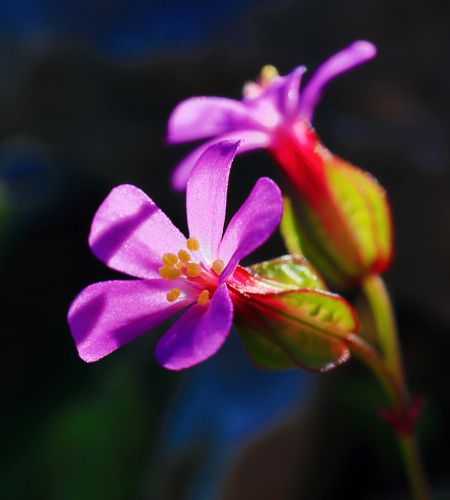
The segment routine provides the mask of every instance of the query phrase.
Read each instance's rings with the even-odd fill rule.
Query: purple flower
[[[68,320],[80,357],[87,362],[93,362],[109,354],[182,310],[186,309],[159,341],[156,348],[156,358],[166,368],[178,370],[192,366],[212,356],[222,345],[230,330],[233,317],[233,296],[237,293],[236,285],[228,289],[239,262],[266,241],[279,224],[282,213],[282,199],[278,186],[268,178],[259,178],[247,199],[231,220],[223,234],[229,173],[239,142],[221,141],[204,151],[193,169],[187,185],[187,219],[190,237],[186,238],[148,196],[136,187],[124,184],[113,189],[97,211],[92,224],[89,241],[93,253],[109,267],[139,279],[96,283],[87,287],[74,299],[69,311]]]
[[[318,68],[300,92],[300,81],[307,68],[300,66],[285,76],[278,76],[275,68],[269,67],[264,68],[259,82],[250,82],[244,86],[244,96],[241,101],[217,97],[194,97],[181,102],[174,110],[169,119],[167,139],[169,143],[179,143],[209,138],[214,138],[197,148],[178,165],[172,177],[172,185],[178,190],[184,190],[190,174],[197,160],[206,148],[218,139],[241,140],[240,153],[260,148],[266,148],[273,151],[279,147],[279,136],[304,122],[311,122],[314,110],[326,85],[337,76],[374,57],[376,53],[376,46],[366,41],[357,41],[331,57]]]

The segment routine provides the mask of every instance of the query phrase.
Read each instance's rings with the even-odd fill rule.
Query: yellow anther
[[[181,293],[180,289],[176,288],[174,288],[168,292],[166,296],[166,297],[169,302],[173,302],[178,299]]]
[[[178,256],[181,261],[185,263],[189,262],[189,261],[191,258],[190,253],[182,249],[178,251]]]
[[[172,268],[171,271],[170,279],[175,279],[181,276],[181,272],[180,269],[176,268]]]
[[[198,296],[197,301],[198,305],[202,306],[206,305],[209,301],[210,297],[209,291],[207,290],[203,290]]]
[[[181,275],[181,271],[177,268],[171,267],[165,265],[159,268],[159,273],[164,279],[169,280],[173,280],[177,278]]]
[[[187,241],[187,248],[192,251],[196,251],[199,250],[199,242],[196,238],[192,237],[190,237]]]
[[[182,270],[182,269],[185,265],[182,261],[178,261],[175,265],[175,267],[181,270]]]
[[[169,279],[170,272],[172,268],[168,266],[165,265],[165,266],[160,267],[158,271],[162,278],[167,279]]]
[[[169,267],[174,265],[178,262],[178,258],[175,254],[171,253],[165,253],[162,258],[162,262],[167,266],[169,266]]]
[[[217,275],[220,275],[224,269],[225,266],[223,260],[219,259],[218,259],[214,261],[212,265],[212,268]]]
[[[186,266],[186,273],[188,277],[196,277],[200,276],[201,272],[201,268],[199,264],[195,263],[187,263]]]
[[[265,83],[269,83],[273,81],[273,79],[279,76],[278,70],[272,65],[265,65],[261,70],[260,76],[261,80]]]

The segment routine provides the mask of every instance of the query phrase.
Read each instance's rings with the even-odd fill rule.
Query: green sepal
[[[286,247],[287,251],[291,254],[303,255],[301,234],[298,228],[296,221],[293,204],[291,200],[288,196],[283,196],[283,214],[280,226],[280,231]]]
[[[359,248],[364,265],[372,268],[376,267],[377,272],[384,271],[391,261],[393,250],[393,233],[391,212],[385,190],[372,175],[335,156],[324,164],[331,188],[345,216]]]
[[[247,354],[251,360],[257,367],[268,370],[280,370],[298,368],[297,363],[286,353],[285,349],[275,344],[274,340],[266,337],[262,332],[267,327],[258,327],[251,323],[241,321],[238,325],[238,332]]]
[[[339,289],[345,289],[351,282],[350,276],[355,273],[355,269],[346,269],[346,263],[340,259],[340,254],[330,240],[320,219],[306,203],[304,200],[291,198],[289,203],[285,203],[283,218],[288,217],[289,223],[289,232],[285,229],[280,231],[287,249],[290,251],[292,241],[301,241],[301,252],[309,261],[313,262],[315,266],[330,284]]]
[[[388,266],[392,257],[393,242],[391,214],[385,191],[371,175],[330,154],[324,162],[328,191],[319,208],[310,206],[304,199],[293,197],[285,202],[285,210],[281,232],[287,249],[291,251],[297,245],[301,245],[301,252],[317,267],[328,282],[338,289],[350,288],[360,283],[368,274],[383,272]]]
[[[313,269],[304,259],[289,256],[253,266],[248,269],[240,268],[236,274],[236,281],[231,287],[234,300],[236,316],[236,324],[247,353],[256,365],[266,369],[284,369],[298,367],[315,371],[327,371],[345,362],[350,355],[346,340],[347,336],[356,332],[359,327],[358,320],[351,306],[341,296],[325,291],[320,277],[312,278]],[[313,286],[310,290],[304,285]]]
[[[326,286],[324,282],[312,265],[304,258],[298,255],[287,255],[281,257],[253,265],[249,269],[258,276],[269,279],[276,282],[281,288],[290,289],[327,290]]]

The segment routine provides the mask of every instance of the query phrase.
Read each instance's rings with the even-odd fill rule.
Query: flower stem
[[[406,470],[409,480],[412,492],[414,496],[413,498],[419,500],[430,500],[431,498],[425,478],[425,476],[415,436],[410,434],[411,435],[398,435],[398,439],[400,446]]]
[[[406,392],[406,387],[401,353],[394,314],[388,292],[382,279],[379,275],[369,275],[363,282],[363,290],[371,308],[378,335],[378,340],[386,362],[397,378],[399,382]]]
[[[354,355],[370,368],[383,386],[391,403],[396,416],[400,420],[407,420],[409,415],[409,400],[403,385],[398,380],[393,370],[390,369],[382,358],[374,348],[361,338],[355,335],[350,335],[347,339],[349,347]],[[429,500],[431,497],[429,493],[416,441],[413,432],[407,433],[396,432],[407,475],[408,477],[413,500]]]
[[[410,417],[410,402],[404,374],[401,351],[399,343],[394,313],[388,292],[381,277],[373,275],[366,278],[363,283],[363,290],[371,308],[378,335],[378,340],[383,356],[382,358],[375,349],[360,338],[356,337],[350,339],[350,347],[353,353],[361,359],[375,374],[383,385],[390,400],[395,414],[398,419],[407,422]],[[396,433],[413,497],[417,500],[427,500],[431,498],[428,489],[416,441],[413,430],[407,433],[394,429]]]
[[[392,405],[392,408],[398,418],[405,418],[408,412],[408,401],[402,388],[391,369],[387,365],[377,351],[368,343],[360,337],[356,335],[351,335],[346,338],[348,345],[353,355],[359,358],[374,374],[382,385]]]

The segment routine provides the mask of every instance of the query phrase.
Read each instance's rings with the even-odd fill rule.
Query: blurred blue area
[[[130,3],[123,0],[108,1],[68,0],[62,2],[57,0],[19,0],[15,2],[6,2],[1,5],[0,31],[10,36],[19,38],[33,45],[70,41],[85,43],[98,49],[108,55],[124,59],[137,58],[155,53],[181,47],[189,49],[197,48],[213,36],[215,32],[232,19],[243,14],[252,4],[262,4],[256,0],[218,0],[213,2],[206,0],[151,1],[139,0]]]
[[[301,407],[300,402],[307,404],[311,390],[312,376],[297,370],[281,372],[269,372],[258,369],[251,364],[246,356],[234,330],[222,349],[211,360],[192,369],[187,373],[174,403],[167,418],[165,433],[162,438],[165,455],[172,459],[196,448],[200,443],[207,448],[202,450],[205,454],[200,477],[193,481],[190,497],[193,500],[204,500],[216,498],[222,481],[243,444],[263,431],[267,432],[274,423]]]
[[[62,177],[57,169],[53,168],[47,154],[46,148],[38,141],[30,137],[23,136],[10,138],[0,143],[0,180],[8,194],[8,198],[13,206],[22,212],[34,210],[39,206],[43,206],[60,195],[60,190],[62,183]]]
[[[51,216],[55,207],[61,208],[67,200],[67,195],[70,189],[70,178],[65,172],[57,168],[50,159],[49,151],[41,142],[29,136],[24,135],[10,137],[0,142],[0,238],[2,242],[0,249],[0,257],[4,257],[22,238],[26,238],[29,231],[37,222]]]

